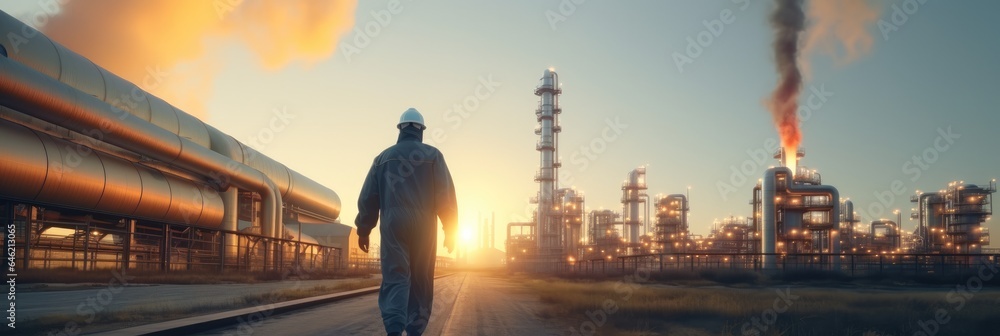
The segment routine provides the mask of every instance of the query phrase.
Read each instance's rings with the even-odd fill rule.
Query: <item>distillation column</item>
[[[625,181],[622,186],[623,195],[621,201],[623,205],[624,221],[624,227],[626,231],[627,242],[631,244],[636,244],[640,243],[640,233],[644,219],[640,210],[640,206],[645,200],[647,187],[645,181],[646,172],[645,167],[639,167],[629,172]]]
[[[687,214],[689,210],[688,201],[686,195],[680,194],[672,194],[661,198],[657,201],[656,210],[656,221],[653,240],[657,243],[658,247],[664,251],[678,252],[685,251],[688,243],[688,225]]]
[[[571,256],[577,256],[579,251],[579,246],[582,235],[582,229],[585,205],[584,200],[584,196],[573,189],[566,188],[557,190],[557,198],[563,204],[557,205],[562,232],[561,231],[563,250]]]
[[[947,189],[942,189],[937,192],[919,193],[912,197],[911,201],[917,203],[916,212],[913,217],[918,219],[918,231],[922,239],[922,248],[924,252],[969,253],[980,253],[984,245],[990,245],[989,230],[982,225],[992,217],[992,194],[996,192],[996,181],[992,180],[985,187],[958,181],[950,183]]]
[[[535,178],[539,185],[539,191],[537,196],[538,204],[536,216],[538,253],[542,256],[560,255],[562,251],[560,223],[556,222],[555,208],[558,203],[554,198],[558,176],[557,171],[560,165],[557,161],[558,134],[561,130],[558,124],[558,116],[561,112],[558,103],[558,98],[561,93],[558,80],[558,75],[551,69],[547,69],[544,73],[540,83],[534,94],[540,97],[536,117],[540,125],[536,130],[536,134],[541,137],[535,148],[540,152],[540,168]]]

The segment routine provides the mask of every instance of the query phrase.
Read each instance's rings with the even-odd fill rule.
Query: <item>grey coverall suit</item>
[[[457,204],[453,182],[441,152],[433,146],[422,143],[422,130],[404,126],[400,133],[397,143],[385,150],[375,158],[362,188],[358,202],[359,212],[355,222],[359,236],[367,236],[375,226],[381,214],[381,264],[382,282],[378,302],[386,331],[390,333],[406,331],[410,336],[423,334],[429,320],[433,303],[433,278],[436,259],[437,233],[437,218],[441,220],[446,234],[453,238],[457,225]]]

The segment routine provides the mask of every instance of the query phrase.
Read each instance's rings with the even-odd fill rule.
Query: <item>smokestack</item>
[[[802,76],[797,63],[799,51],[799,36],[805,26],[805,16],[802,8],[803,0],[776,0],[777,7],[770,17],[770,21],[775,34],[773,45],[776,65],[779,77],[778,83],[769,100],[768,105],[781,139],[782,146],[789,155],[785,155],[785,165],[795,173],[795,164],[794,157],[801,139],[797,115],[799,94],[802,83]]]
[[[495,212],[491,212],[491,216],[490,235],[490,248],[495,248]]]

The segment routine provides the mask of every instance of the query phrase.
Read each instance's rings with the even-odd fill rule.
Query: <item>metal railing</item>
[[[98,225],[87,223],[32,220],[15,220],[14,246],[17,257],[17,266],[26,269],[68,268],[81,270],[116,269],[171,271],[185,270],[192,271],[277,271],[311,269],[319,269],[332,271],[341,269],[341,249],[292,239],[276,239],[253,233],[210,229],[168,224],[135,224],[133,229],[129,231],[128,226]]]
[[[1000,267],[1000,253],[986,254],[839,254],[817,253],[802,254],[714,253],[661,253],[617,257],[609,259],[602,259],[548,262],[527,260],[508,264],[508,269],[513,271],[607,275],[629,274],[639,271],[661,272],[678,271],[727,270],[755,272],[770,274],[783,274],[806,271],[822,271],[833,272],[852,277],[879,275],[922,276],[948,276],[978,271],[981,266]],[[764,255],[775,256],[775,268],[765,268]]]

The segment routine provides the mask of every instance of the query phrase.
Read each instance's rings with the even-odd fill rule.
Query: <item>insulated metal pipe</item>
[[[217,229],[225,213],[216,191],[201,184],[116,157],[83,145],[70,142],[4,119],[0,119],[0,138],[4,145],[0,147],[0,189],[4,196],[21,200],[78,209],[84,209],[122,216],[180,223]]]
[[[226,135],[190,115],[90,61],[84,57],[53,41],[43,34],[0,10],[0,36],[11,37],[0,41],[0,47],[9,51],[4,56],[110,105],[125,118],[127,114],[166,130],[203,147],[210,148],[223,155],[259,171],[269,178],[278,188],[283,200],[294,207],[297,213],[310,217],[310,221],[333,222],[339,215],[341,205],[339,197],[331,190]],[[228,151],[216,150],[220,138],[236,150]],[[284,120],[284,115],[276,113],[275,117]],[[234,204],[226,209],[236,209]],[[236,199],[226,195],[227,200]],[[144,86],[155,85],[144,82]],[[211,172],[198,172],[203,175]]]
[[[777,269],[777,260],[775,255],[776,251],[776,221],[775,200],[777,184],[777,177],[779,173],[784,174],[787,180],[790,176],[791,172],[788,168],[780,167],[777,167],[766,170],[762,184],[762,232],[761,239],[763,258],[763,268],[766,270],[773,270]]]
[[[133,116],[98,99],[8,58],[0,57],[0,100],[0,104],[37,118],[69,129],[94,138],[204,176],[223,191],[233,185],[259,193],[264,204],[263,232],[275,238],[281,223],[281,196],[273,182],[260,171],[226,157],[169,131]]]
[[[844,208],[843,210],[844,222],[850,226],[848,230],[850,236],[848,238],[853,246],[854,233],[855,231],[854,224],[855,222],[853,202],[850,200],[845,200],[843,203]],[[834,228],[839,229],[840,228]]]
[[[918,225],[923,227],[922,237],[923,239],[922,243],[924,251],[929,251],[933,245],[931,242],[933,238],[930,233],[930,219],[936,217],[931,207],[928,203],[928,199],[940,195],[936,192],[926,192],[928,193],[923,193],[918,196],[918,205],[917,209],[918,213]]]

